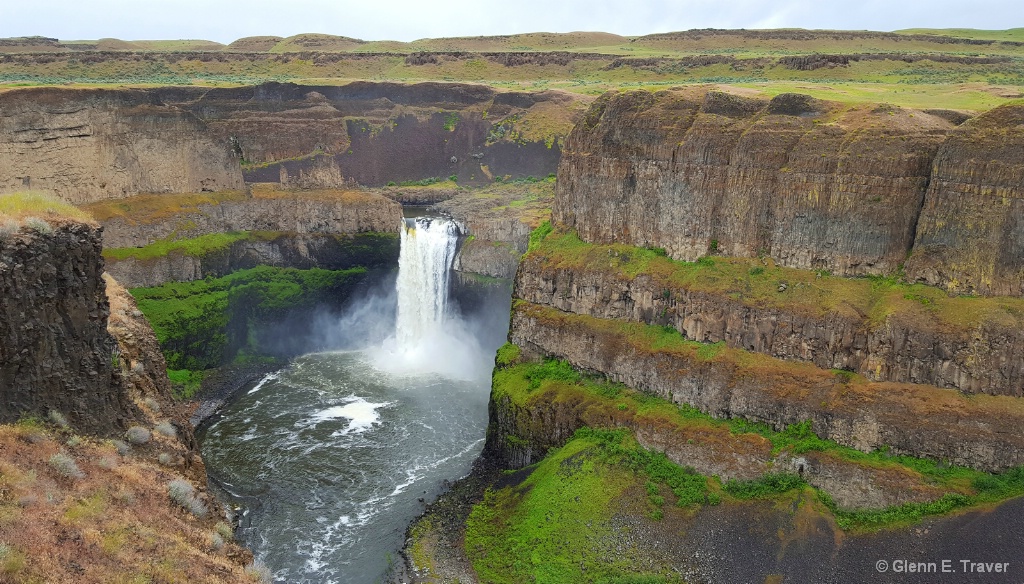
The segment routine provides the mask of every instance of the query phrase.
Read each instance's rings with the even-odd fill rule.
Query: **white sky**
[[[629,36],[699,28],[780,28],[787,27],[885,31],[911,27],[1004,29],[1024,26],[1024,7],[1019,0],[529,0],[270,0],[0,0],[0,37],[37,35],[72,40],[112,37],[127,40],[195,38],[227,43],[244,36],[263,35],[289,36],[300,33],[318,32],[372,40],[411,40],[430,37],[509,34],[523,32],[605,31]]]

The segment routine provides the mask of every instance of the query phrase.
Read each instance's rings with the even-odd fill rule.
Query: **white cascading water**
[[[443,329],[447,315],[449,275],[455,252],[458,232],[455,224],[448,220],[437,218],[404,219],[401,240],[397,294],[398,299],[396,337],[398,351],[404,353],[417,351],[424,340]]]

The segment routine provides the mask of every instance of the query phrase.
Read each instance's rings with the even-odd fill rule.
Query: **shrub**
[[[269,568],[262,562],[258,560],[254,560],[245,570],[245,574],[254,581],[263,584],[270,584],[273,580],[272,574]]]
[[[234,536],[234,531],[232,527],[228,524],[224,522],[218,522],[214,528],[215,530],[223,539],[228,541],[233,540]]]
[[[793,489],[802,487],[806,482],[798,475],[787,473],[769,473],[757,479],[743,481],[732,479],[725,483],[724,489],[733,496],[742,499],[752,499],[767,498],[777,494],[786,492]]]
[[[185,507],[191,514],[198,518],[204,518],[208,515],[209,511],[205,503],[197,496],[193,496],[189,498],[188,503]]]
[[[182,479],[176,479],[168,482],[168,494],[171,500],[176,504],[184,508],[198,518],[206,517],[208,510],[206,506],[196,493],[194,487],[188,482]]]
[[[160,404],[154,399],[150,397],[148,397],[143,400],[144,405],[152,411],[158,414],[161,410]],[[133,367],[134,370],[134,364]]]
[[[73,448],[78,446],[82,443],[82,439],[78,436],[72,436],[64,443],[69,447]]]
[[[85,478],[85,473],[81,471],[74,459],[66,454],[62,453],[57,453],[50,457],[49,462],[50,466],[62,477],[75,480]]]
[[[116,465],[116,461],[113,457],[105,456],[100,458],[97,462],[97,466],[104,469],[109,470],[113,469]]]
[[[0,223],[0,241],[6,240],[11,236],[15,234],[19,231],[19,227],[13,220],[7,219]]]
[[[223,537],[218,533],[215,532],[210,535],[210,546],[214,551],[218,551],[222,549],[225,544]]]
[[[131,452],[131,446],[127,443],[123,441],[115,439],[111,441],[120,456],[125,456]]]
[[[43,219],[36,217],[26,217],[23,223],[29,228],[39,233],[48,235],[53,233],[53,228],[48,222]]]
[[[168,494],[172,501],[181,506],[185,507],[189,499],[194,496],[195,490],[191,483],[183,479],[176,479],[168,482]]]
[[[176,430],[173,424],[169,421],[165,420],[157,424],[154,428],[157,432],[163,435],[170,437],[176,437]]]
[[[148,443],[151,438],[151,434],[149,430],[140,426],[134,426],[129,428],[125,435],[128,442],[134,445],[140,445]]]
[[[64,415],[58,411],[54,410],[50,410],[48,413],[47,418],[54,424],[62,428],[69,428],[69,423]]]
[[[174,461],[174,457],[170,454],[165,452],[163,452],[158,455],[158,462],[163,465],[168,466],[172,465]]]
[[[5,543],[0,543],[0,575],[13,576],[18,574],[24,569],[26,561],[24,553]]]

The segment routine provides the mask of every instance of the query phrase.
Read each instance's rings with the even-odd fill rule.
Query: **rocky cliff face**
[[[897,271],[913,250],[907,269],[910,278],[961,293],[1021,296],[1024,270],[1024,224],[1019,203],[1024,197],[1024,135],[1019,131],[1024,105],[1005,105],[957,126],[935,112],[910,111],[886,106],[847,107],[798,95],[781,95],[766,103],[713,92],[683,90],[654,93],[636,92],[602,97],[568,138],[560,168],[554,220],[576,229],[584,240],[666,248],[671,257],[691,261],[710,253],[747,257],[769,255],[783,266],[826,270],[839,275],[887,274]]]
[[[303,234],[353,234],[370,232],[397,233],[401,222],[402,212],[399,204],[382,196],[360,191],[342,190],[282,191],[254,185],[252,196],[201,204],[185,211],[141,218],[132,211],[135,203],[132,199],[120,203],[125,210],[101,220],[104,227],[104,245],[108,248],[140,247],[167,238],[186,238],[231,231],[261,231]]]
[[[688,404],[718,418],[740,417],[778,427],[810,420],[817,435],[866,452],[886,446],[895,452],[948,461],[960,465],[996,471],[1024,464],[1024,441],[1013,428],[1024,422],[1024,402],[1016,398],[983,396],[968,398],[954,391],[916,384],[853,383],[834,373],[804,364],[795,364],[743,352],[702,355],[694,347],[656,348],[642,338],[632,324],[569,314],[522,302],[513,307],[510,340],[537,353],[565,359],[580,370],[600,373],[617,382],[675,402]],[[575,416],[543,416],[533,424],[563,441],[580,425]],[[501,420],[492,405],[492,424]]]
[[[12,422],[25,415],[46,416],[51,410],[63,413],[77,430],[107,434],[126,427],[137,412],[115,367],[118,361],[114,340],[107,331],[109,308],[102,277],[103,263],[99,228],[86,224],[54,220],[52,230],[22,227],[18,232],[0,237],[0,402],[0,422]]]
[[[136,193],[193,192],[242,188],[241,170],[227,143],[211,139],[204,124],[192,114],[161,102],[154,93],[142,90],[86,90],[55,88],[38,88],[3,92],[0,96],[0,107],[4,112],[0,126],[0,190],[8,191],[30,189],[50,192],[72,203],[85,203],[105,198],[129,196]]]
[[[1024,296],[1024,130],[1024,105],[1005,105],[967,122],[953,132],[938,151],[917,229],[914,250],[907,263],[907,278],[948,289],[951,293]]]
[[[302,234],[274,232],[262,232],[247,239],[237,241],[224,248],[197,255],[174,251],[166,255],[143,259],[129,257],[122,259],[108,259],[106,271],[129,288],[157,286],[167,282],[185,282],[223,276],[236,271],[262,266],[288,267],[302,269],[317,268],[339,270],[360,266],[369,268],[394,266],[399,254],[399,242],[397,237],[352,235]]]
[[[310,182],[317,186],[333,186],[339,176],[368,186],[456,175],[461,183],[487,183],[494,176],[545,176],[555,170],[561,152],[556,139],[567,134],[580,111],[580,98],[560,92],[500,93],[486,86],[431,82],[415,84],[356,82],[341,86],[316,86],[270,83],[254,87],[215,89],[168,88],[156,90],[161,99],[194,113],[208,124],[217,141],[229,142],[243,159],[254,164],[245,171],[247,182]]]
[[[691,261],[712,252],[747,257],[768,254],[786,266],[825,270],[844,275],[889,273],[902,264],[913,242],[916,220],[928,183],[932,159],[952,124],[936,116],[886,107],[847,107],[793,94],[783,94],[767,102],[689,88],[655,93],[639,92],[603,96],[568,138],[560,168],[554,220],[577,230],[586,242],[618,242],[666,249],[671,257]]]
[[[960,326],[954,326],[936,310],[972,310],[971,306],[934,306],[935,311],[917,305],[876,318],[850,305],[840,306],[841,310],[811,311],[796,301],[785,302],[785,293],[776,294],[782,301],[772,305],[742,298],[743,282],[727,290],[713,291],[679,285],[657,273],[642,273],[633,277],[601,266],[581,267],[558,266],[537,254],[526,257],[516,285],[516,297],[571,313],[673,327],[692,340],[711,343],[725,342],[728,346],[763,353],[779,359],[805,361],[826,369],[839,369],[857,372],[872,380],[925,384],[958,389],[966,393],[984,393],[1024,397],[1024,364],[1019,357],[1024,351],[1024,337],[1019,320],[1009,311],[1000,317]]]

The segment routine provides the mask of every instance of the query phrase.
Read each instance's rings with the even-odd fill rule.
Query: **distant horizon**
[[[90,38],[65,38],[41,34],[2,36],[0,40],[30,39],[35,38],[53,40],[63,43],[85,43],[112,40],[127,42],[184,41],[197,41],[208,42],[227,46],[240,40],[254,38],[279,38],[284,40],[305,35],[319,35],[365,42],[388,42],[411,43],[424,40],[508,37],[541,34],[565,35],[578,34],[607,34],[632,39],[648,36],[699,31],[786,31],[875,33],[892,34],[918,30],[991,32],[995,33],[1007,31],[1021,30],[1021,42],[1024,42],[1024,27],[1018,27],[990,29],[963,27],[912,27],[889,30],[827,28],[786,27],[756,28],[751,27],[729,28],[705,27],[673,30],[632,35],[627,35],[601,30],[578,30],[559,32],[544,30],[536,30],[497,34],[481,34],[422,37],[406,41],[389,38],[380,38],[356,37],[340,34],[306,31],[285,36],[277,34],[262,34],[242,36],[226,42],[207,38],[193,37],[166,37],[128,38],[109,36]]]
[[[857,4],[834,0],[780,0],[770,3],[759,0],[734,0],[726,5],[713,0],[640,0],[627,6],[607,0],[521,0],[515,7],[491,0],[441,0],[429,3],[395,0],[389,3],[357,2],[350,0],[308,0],[298,9],[265,0],[251,0],[243,6],[218,0],[151,0],[142,4],[131,0],[52,0],[35,3],[16,3],[6,7],[0,26],[0,39],[39,36],[68,42],[109,38],[123,40],[207,40],[223,44],[254,36],[278,36],[286,38],[300,34],[326,34],[365,40],[409,42],[424,39],[485,36],[503,36],[534,33],[603,32],[629,37],[699,29],[756,30],[795,29],[888,32],[913,28],[1002,30],[1024,25],[1006,21],[1021,13],[1018,4],[1011,0],[908,0],[895,5],[885,0],[864,0]]]

